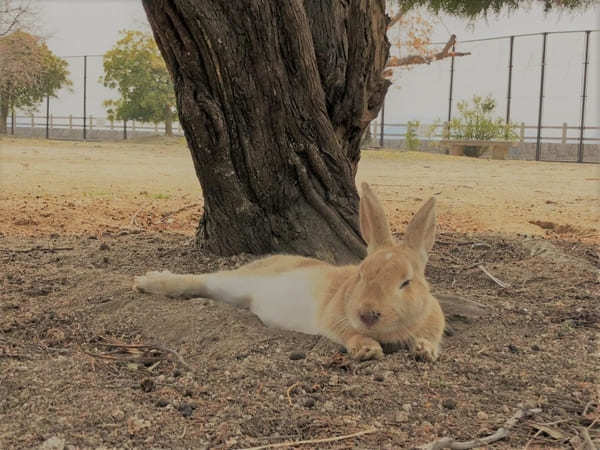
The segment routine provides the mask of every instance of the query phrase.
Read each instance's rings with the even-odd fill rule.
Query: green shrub
[[[420,121],[408,121],[405,137],[405,146],[407,150],[412,151],[416,151],[420,150],[420,140],[418,139],[418,135],[417,131],[419,130],[420,125]]]
[[[518,136],[513,130],[513,124],[506,124],[502,118],[498,117],[494,117],[494,111],[496,107],[496,102],[491,96],[483,97],[475,95],[471,102],[463,101],[458,102],[457,108],[459,113],[458,116],[450,121],[450,138],[460,140],[515,140]]]

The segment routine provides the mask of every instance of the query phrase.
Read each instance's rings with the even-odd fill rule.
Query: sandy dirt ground
[[[165,230],[192,234],[202,212],[202,196],[189,154],[182,139],[154,139],[123,143],[91,143],[3,139],[0,143],[0,229],[14,235],[29,235],[112,231],[133,227],[149,230]],[[398,230],[419,203],[433,195],[438,198],[439,219],[443,230],[463,232],[480,232],[484,231],[544,235],[558,234],[567,239],[600,242],[600,166],[588,164],[544,163],[513,161],[495,161],[421,153],[364,151],[356,181],[368,180],[384,201],[393,225]]]
[[[264,327],[250,312],[204,299],[179,300],[133,292],[132,276],[154,269],[200,273],[236,267],[253,259],[250,255],[222,258],[206,255],[192,245],[195,226],[202,211],[202,199],[189,156],[181,140],[154,140],[123,143],[77,143],[3,139],[0,143],[0,449],[195,448],[410,449],[447,436],[462,441],[485,438],[510,425],[508,436],[494,443],[491,448],[592,448],[600,443],[600,262],[597,200],[600,175],[595,165],[485,161],[424,154],[365,151],[358,178],[369,181],[383,199],[397,238],[409,216],[431,194],[439,199],[441,227],[426,272],[435,294],[457,296],[484,304],[484,315],[473,320],[447,313],[451,328],[445,337],[440,358],[435,364],[417,361],[401,348],[379,361],[355,362],[328,339]],[[531,411],[531,416],[509,422],[520,411]]]

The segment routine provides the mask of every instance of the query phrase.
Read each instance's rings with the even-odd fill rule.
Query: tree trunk
[[[360,143],[364,130],[379,111],[389,84],[382,76],[389,49],[386,33],[385,0],[288,0],[281,2],[262,0],[143,0],[144,6],[159,47],[174,80],[179,116],[203,191],[205,208],[198,232],[198,240],[207,250],[224,255],[246,252],[257,254],[284,252],[308,255],[339,262],[355,261],[365,255],[365,246],[359,232],[358,215],[358,196],[354,181],[360,154]]]
[[[169,115],[168,114],[165,120],[165,135],[169,137],[172,137],[173,135],[172,124],[173,121],[171,116]]]
[[[7,134],[7,122],[9,110],[9,107],[8,100],[2,97],[0,97],[0,134]]]

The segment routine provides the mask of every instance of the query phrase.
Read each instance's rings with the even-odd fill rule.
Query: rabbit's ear
[[[435,199],[432,197],[422,206],[409,223],[406,229],[404,240],[407,246],[417,251],[421,257],[423,264],[427,262],[429,252],[433,246],[435,238],[435,227],[436,223],[435,210]]]
[[[360,202],[360,224],[362,235],[368,245],[368,254],[383,246],[393,245],[393,241],[390,229],[385,215],[384,208],[368,184],[364,181],[361,185],[362,196]]]

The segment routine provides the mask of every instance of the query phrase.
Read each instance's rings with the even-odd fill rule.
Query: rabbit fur
[[[174,274],[168,271],[152,272],[135,278],[134,287],[138,291],[176,297],[205,297],[248,308],[267,325],[310,334],[322,335],[344,346],[352,357],[359,360],[383,358],[382,343],[403,343],[418,357],[430,361],[438,359],[445,322],[439,303],[431,293],[424,274],[429,252],[433,246],[435,234],[434,198],[429,199],[414,216],[408,225],[402,242],[394,242],[383,207],[367,183],[363,183],[360,204],[360,225],[363,236],[368,245],[367,256],[359,265],[335,266],[316,259],[290,255],[276,255],[267,257],[233,270],[206,274]]]

